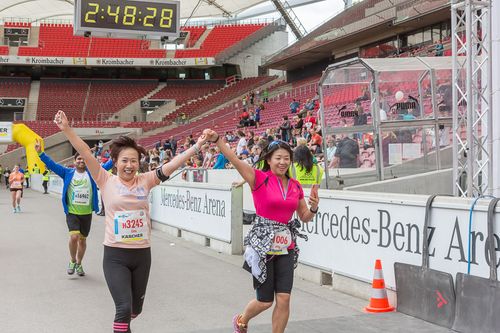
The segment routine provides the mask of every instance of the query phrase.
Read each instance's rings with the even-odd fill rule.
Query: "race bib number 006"
[[[271,249],[268,253],[268,254],[275,255],[283,255],[288,254],[288,248],[291,244],[292,242],[292,238],[290,230],[286,229],[286,230],[279,232],[275,233],[273,240],[273,245],[272,243]]]

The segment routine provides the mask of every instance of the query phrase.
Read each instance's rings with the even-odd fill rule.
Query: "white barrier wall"
[[[232,254],[240,254],[242,249],[241,237],[242,233],[242,188],[234,188],[230,185],[211,185],[200,183],[174,182],[165,182],[159,186],[155,187],[151,193],[150,202],[152,220],[159,223],[208,238],[212,241],[217,241],[230,245],[225,249]]]
[[[313,221],[303,226],[302,231],[309,236],[309,242],[298,241],[301,251],[299,262],[367,282],[372,281],[374,263],[377,258],[382,260],[386,286],[395,290],[394,263],[399,262],[421,265],[423,239],[422,232],[427,196],[417,195],[332,191],[321,190],[320,195],[320,210]],[[437,270],[448,272],[454,276],[458,272],[467,272],[469,211],[472,200],[447,197],[438,197],[434,202],[430,220],[429,239],[430,267]],[[480,200],[474,210],[470,244],[471,252],[471,274],[489,278],[489,270],[486,241],[487,231],[487,210],[488,200]],[[500,231],[500,223],[496,217],[495,226],[496,249],[500,249],[498,235]]]
[[[58,175],[54,174],[50,174],[48,185],[48,192],[51,193],[58,194],[62,194],[63,188],[63,180]],[[41,192],[43,192],[42,179],[43,176],[40,174],[31,174],[30,181],[31,179],[30,185],[32,189]]]
[[[373,275],[373,267],[376,259],[382,259],[386,286],[395,290],[394,262],[400,262],[421,265],[425,204],[429,196],[345,191],[320,190],[320,209],[314,220],[302,226],[302,232],[309,236],[309,241],[297,240],[301,250],[299,261],[303,264],[320,270],[339,274],[364,282],[371,282]],[[220,185],[180,182],[166,182],[152,190],[151,199],[151,216],[156,226],[164,226],[175,235],[198,242],[228,253],[239,254],[242,250],[242,214],[243,200],[248,207],[252,201],[248,190],[243,197],[242,188],[233,188],[230,184]],[[433,205],[428,235],[431,268],[450,273],[453,277],[458,272],[467,272],[469,248],[471,261],[471,275],[489,277],[487,246],[487,212],[488,199],[480,199],[475,208],[469,233],[469,210],[473,200],[438,196]],[[62,179],[54,175],[50,177],[49,190],[53,193],[62,193]],[[500,251],[500,224],[497,211],[495,222],[495,247]],[[41,190],[41,175],[32,175],[33,190]]]

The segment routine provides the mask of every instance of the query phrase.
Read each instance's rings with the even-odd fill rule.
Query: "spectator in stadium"
[[[1,164],[0,165],[0,183],[3,175],[4,170]]]
[[[101,155],[103,148],[103,142],[104,141],[100,140],[98,142],[98,148],[97,155]]]
[[[294,148],[293,162],[290,168],[290,173],[292,177],[298,181],[304,187],[312,187],[314,184],[319,186],[323,177],[323,169],[319,166],[310,150],[305,146],[301,145]]]
[[[309,130],[315,127],[317,122],[315,117],[313,116],[311,111],[307,111],[306,116],[304,120],[304,124],[307,131],[311,131]]]
[[[288,119],[288,116],[286,115],[283,116],[283,121],[280,126],[281,137],[284,142],[289,142],[291,137],[291,131],[292,127],[291,123]]]
[[[5,182],[6,188],[9,189],[9,177],[11,172],[9,168],[7,166],[6,169],[5,169],[3,174]]]
[[[290,112],[293,113],[297,113],[298,111],[298,109],[300,105],[300,101],[296,101],[294,98],[293,100],[290,104],[289,106],[290,108]]]
[[[321,153],[322,149],[322,144],[323,140],[321,136],[314,127],[308,132],[310,132],[310,136],[311,138],[309,142],[309,148],[313,154],[317,154]]]
[[[335,154],[336,150],[335,137],[333,136],[331,136],[327,138],[327,148],[326,155],[327,161],[332,162],[334,159]]]
[[[257,163],[260,157],[260,155],[262,151],[261,145],[260,143],[255,145],[252,148],[251,154],[250,156],[252,160],[251,159],[251,164],[253,165]],[[267,147],[267,142],[265,142],[265,147]]]
[[[188,144],[189,146],[187,148],[191,147],[196,144],[196,141],[194,139],[192,134],[191,133],[188,137]]]
[[[252,110],[250,110],[249,113],[249,115],[247,127],[253,126],[254,128],[256,125],[255,116],[255,112]]]
[[[155,145],[155,149],[159,149],[162,145],[162,140],[160,139]]]
[[[188,118],[185,112],[181,112],[180,118],[181,120],[181,124],[186,124],[188,122]]]
[[[236,150],[236,153],[239,157],[243,151],[247,149],[247,142],[245,133],[240,130],[237,133],[237,137],[239,138]]]
[[[173,156],[176,156],[177,152],[177,140],[172,136],[171,136],[169,141],[172,147],[172,152]]]
[[[416,118],[413,114],[413,109],[408,109],[406,114],[403,115],[403,120],[415,120]]]
[[[240,117],[239,127],[245,127],[249,126],[249,114],[245,108],[241,114],[240,113],[239,119]]]
[[[313,100],[309,99],[307,99],[305,104],[304,108],[309,111],[313,111],[315,107],[315,104]]]
[[[438,40],[435,45],[435,55],[436,57],[440,57],[443,56],[444,50],[444,45],[443,45],[441,40]]]
[[[216,154],[216,149],[214,148],[209,148],[208,152],[205,154],[202,166],[203,168],[208,169],[212,167],[213,159],[215,158]]]
[[[164,142],[162,148],[163,146],[164,151],[171,150],[172,150],[172,145],[170,141],[171,140],[166,139]]]
[[[388,119],[387,112],[385,111],[383,103],[380,103],[379,114],[379,120],[380,122],[387,121]]]
[[[254,91],[251,91],[249,95],[250,104],[253,106],[255,101],[255,95]]]
[[[258,105],[255,109],[255,126],[257,129],[260,125],[261,117],[262,105]]]
[[[248,107],[248,98],[246,94],[242,99],[242,105],[244,110],[246,111]]]
[[[247,144],[247,148],[251,150],[255,143],[255,135],[253,131],[248,131],[246,134]]]
[[[26,183],[26,188],[30,188],[30,177],[31,175],[28,166],[25,166],[27,167],[23,170],[24,169],[19,169],[19,171],[23,173]]]
[[[268,103],[269,101],[269,92],[267,88],[266,88],[263,93],[262,95],[263,99],[264,104],[265,103]]]
[[[358,98],[356,99],[356,103],[359,102],[365,101],[366,100],[370,100],[370,95],[369,91],[367,87],[363,87],[362,91],[362,95]]]
[[[215,163],[213,167],[213,169],[225,169],[227,164],[229,163],[229,161],[224,155],[221,151],[218,147],[216,148],[217,154],[215,158]],[[229,149],[230,147],[228,143],[227,142],[226,144]]]
[[[344,136],[337,145],[337,148],[335,154],[335,159],[334,166],[340,168],[357,168],[358,166],[359,147],[358,142],[354,140],[347,135]]]
[[[303,132],[302,131],[303,125],[304,123],[302,117],[301,117],[297,115],[293,117],[294,123],[293,127],[295,128],[293,129],[299,130],[299,133]]]
[[[382,157],[384,166],[388,166],[389,164],[389,144],[396,143],[398,142],[398,139],[394,132],[390,131],[388,132],[384,132],[383,138],[382,141]]]
[[[106,150],[102,156],[102,163],[106,163],[109,160],[110,156],[110,151],[108,150]]]
[[[354,126],[358,126],[367,125],[368,118],[368,114],[365,113],[363,107],[362,107],[360,102],[357,102],[354,110],[355,114],[353,118],[354,118]]]

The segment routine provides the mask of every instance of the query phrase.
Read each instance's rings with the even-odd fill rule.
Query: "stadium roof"
[[[38,21],[48,19],[54,19],[73,20],[74,10],[74,0],[0,0],[0,19],[21,18],[33,21]],[[181,6],[181,18],[191,18],[222,16],[233,16],[249,8],[261,3],[265,2],[265,0],[180,0]]]

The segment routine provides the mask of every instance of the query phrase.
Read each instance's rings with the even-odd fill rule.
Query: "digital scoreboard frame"
[[[180,28],[180,2],[172,0],[123,0],[119,1],[113,0],[75,0],[74,34],[82,36],[90,36],[145,39],[160,39],[163,37],[178,37]]]

